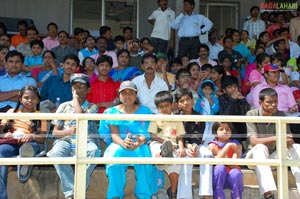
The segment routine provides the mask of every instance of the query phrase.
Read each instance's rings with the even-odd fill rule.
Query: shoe
[[[32,173],[33,167],[33,165],[19,165],[18,164],[17,169],[18,178],[21,183],[25,183],[28,180]],[[20,150],[20,154],[19,157],[33,157],[35,156],[35,152],[34,149],[31,144],[27,143],[25,143],[21,146]]]
[[[161,148],[161,156],[164,157],[173,157],[173,145],[171,141],[170,140],[166,140],[162,143]]]
[[[167,195],[167,191],[164,189],[159,189],[157,193],[153,195],[151,199],[164,199],[168,198]]]
[[[177,192],[173,193],[175,192],[172,192],[171,186],[170,188],[168,188],[167,192],[169,199],[176,199],[177,197]]]
[[[275,199],[274,194],[269,194],[271,195],[268,195],[264,198],[267,199]]]

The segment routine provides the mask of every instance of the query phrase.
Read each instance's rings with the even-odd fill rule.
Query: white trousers
[[[256,166],[255,169],[258,180],[259,187],[260,191],[260,193],[262,196],[265,192],[277,190],[274,178],[273,177],[272,171],[270,166]],[[263,144],[257,144],[248,152],[250,155],[247,154],[247,158],[251,158],[259,160],[269,159],[273,159],[277,158],[277,156],[276,151],[269,155],[269,151],[267,147]],[[300,145],[298,144],[293,144],[291,148],[288,149],[287,153],[288,157],[287,158],[291,160],[300,160]],[[300,194],[300,168],[298,167],[292,166],[291,169],[293,175],[294,175],[298,191]]]
[[[178,186],[177,191],[177,199],[193,199],[192,190],[192,175],[193,165],[182,165],[181,168],[179,176]],[[213,166],[211,165],[200,165],[199,172],[199,196],[208,195],[212,196],[213,194],[212,182]],[[199,149],[198,158],[212,158],[213,156],[211,152],[207,147],[203,145],[199,145]]]

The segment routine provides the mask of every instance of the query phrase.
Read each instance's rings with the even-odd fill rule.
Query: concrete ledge
[[[63,194],[61,190],[60,181],[53,166],[43,166],[41,167],[35,167],[32,175],[28,182],[24,184],[20,183],[17,179],[17,175],[16,171],[9,172],[8,179],[8,193],[9,199],[62,199],[64,198]],[[104,199],[108,185],[108,181],[106,176],[104,167],[98,166],[94,171],[92,175],[89,189],[87,193],[87,199]],[[257,180],[255,172],[251,170],[242,170],[244,179],[245,189],[243,196],[244,199],[253,199],[260,198],[257,184]],[[133,169],[129,168],[127,172],[127,185],[125,189],[126,196],[125,199],[131,199],[135,198],[133,194],[135,183],[135,175]],[[198,195],[199,171],[198,167],[194,167],[193,174],[193,185],[194,199],[200,198]],[[290,199],[296,199],[300,198],[299,194],[295,188],[295,184],[293,175],[289,172]],[[166,188],[170,186],[169,182],[166,175]],[[226,190],[227,197],[230,198],[230,191]],[[274,171],[274,176],[276,180],[276,171]]]

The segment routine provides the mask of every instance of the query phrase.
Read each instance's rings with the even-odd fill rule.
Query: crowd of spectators
[[[36,27],[27,25],[26,21],[19,21],[17,25],[19,33],[11,37],[7,32],[5,24],[0,21],[0,112],[6,112],[16,108],[19,98],[19,91],[28,84],[35,86],[40,94],[40,108],[42,112],[73,113],[127,114],[151,113],[158,114],[229,115],[282,116],[299,117],[300,99],[300,8],[297,9],[297,16],[286,15],[281,12],[262,12],[257,5],[250,8],[250,14],[239,31],[236,27],[227,27],[223,37],[218,36],[218,29],[211,20],[201,14],[194,12],[195,0],[183,0],[182,12],[176,16],[166,0],[158,0],[158,8],[149,15],[148,21],[153,27],[150,37],[135,38],[131,27],[123,27],[122,34],[114,36],[110,27],[101,25],[97,39],[82,27],[75,27],[72,37],[64,30],[59,30],[59,24],[51,22],[47,25],[48,37],[41,38]],[[101,153],[108,157],[124,156],[133,157],[163,157],[200,157],[239,158],[245,154],[249,158],[266,159],[276,150],[270,146],[276,144],[275,129],[272,125],[262,126],[252,123],[214,123],[210,122],[195,124],[186,122],[178,124],[150,124],[140,123],[101,121],[98,132],[110,150]],[[208,188],[199,187],[199,194],[207,198],[214,194],[215,198],[224,198],[223,188],[229,188],[233,190],[232,198],[242,198],[243,186],[239,167],[217,166],[213,172],[211,166],[200,170],[210,173],[215,177],[208,178]],[[48,153],[49,157],[72,156],[72,135],[77,135],[74,121],[56,121],[52,134],[57,138],[53,149]],[[167,193],[170,198],[191,198],[184,190],[191,188],[191,167],[164,167],[157,170],[165,170],[169,175],[171,186]],[[108,165],[107,172],[110,184],[106,198],[124,197],[123,187],[126,180],[122,173],[127,167]],[[74,193],[73,186],[74,177],[71,171],[71,167],[54,165],[62,182],[62,187],[66,198],[72,198]],[[288,136],[288,146],[294,159],[299,152],[300,128],[298,124],[292,124],[287,127],[294,134],[293,138]],[[150,181],[148,176],[137,175],[138,184],[135,193],[139,198],[148,198],[157,192],[157,187],[148,186],[144,187],[139,180]],[[272,199],[276,184],[266,185],[260,183],[260,190],[264,198]],[[91,148],[87,153],[91,157],[97,157],[101,154],[95,142],[89,141]],[[137,173],[152,169],[155,177],[160,172],[151,167],[134,165]],[[268,168],[257,167],[256,173],[267,172],[259,179],[270,178]],[[207,32],[208,42],[203,44],[198,37]],[[179,39],[178,52],[174,54],[176,32]],[[300,181],[298,168],[292,167],[297,182]],[[89,123],[89,133],[97,133],[95,126]],[[6,177],[2,176],[5,180],[0,181],[0,186],[6,189]],[[96,165],[89,165],[87,179]],[[194,140],[187,135],[202,134]],[[234,175],[227,183],[227,175]],[[226,139],[222,132],[230,134]],[[0,151],[4,145],[0,142]],[[142,130],[138,125],[145,125]],[[120,175],[123,182],[118,182]],[[148,141],[152,142],[146,147]]]

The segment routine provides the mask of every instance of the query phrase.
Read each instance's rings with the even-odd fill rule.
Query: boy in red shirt
[[[97,59],[96,64],[98,72],[97,80],[91,83],[90,93],[86,96],[88,101],[97,105],[99,110],[98,113],[103,113],[105,109],[111,106],[114,100],[118,95],[118,91],[120,84],[120,82],[116,82],[111,78],[108,75],[112,68],[113,62],[111,57],[106,55],[102,55]]]

